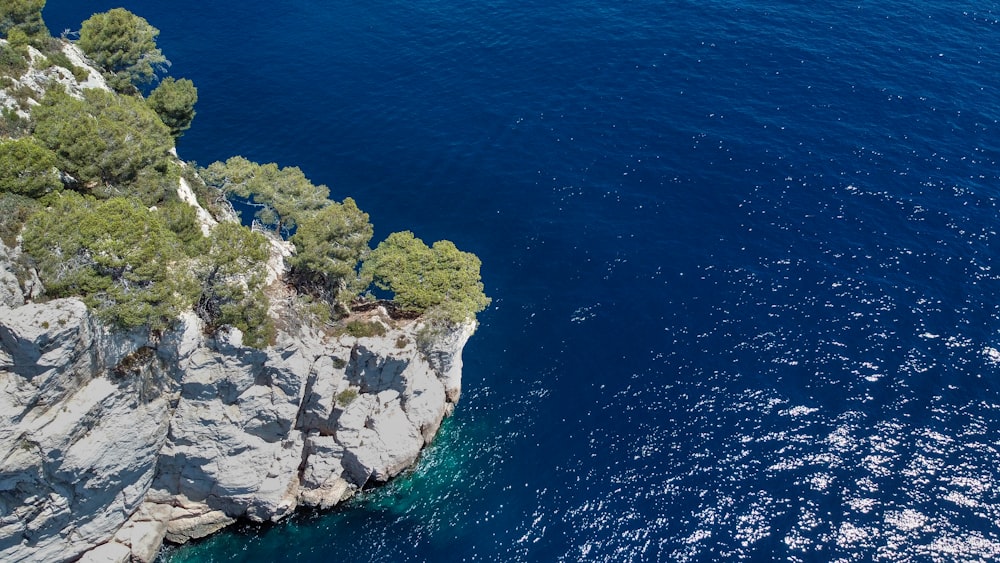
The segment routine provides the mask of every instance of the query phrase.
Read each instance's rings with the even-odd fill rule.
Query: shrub
[[[245,295],[243,299],[222,304],[217,321],[221,324],[236,327],[243,332],[243,345],[255,348],[264,348],[269,345],[274,344],[277,332],[273,321],[268,314],[268,299],[261,290],[256,290]]]
[[[324,301],[310,300],[305,307],[308,314],[315,318],[316,322],[321,325],[330,322],[334,315],[331,306]]]
[[[7,247],[14,247],[17,243],[17,237],[31,214],[41,208],[41,204],[31,198],[11,193],[0,193],[0,238]]]
[[[20,78],[29,68],[29,64],[28,59],[17,50],[9,44],[2,44],[0,47],[0,75],[16,78]]]
[[[195,309],[211,331],[226,325],[238,328],[244,333],[244,345],[261,348],[271,343],[277,332],[268,313],[269,302],[262,290],[265,277],[265,264],[269,254],[269,244],[263,236],[235,223],[221,223],[215,227],[205,245],[204,253],[198,258],[195,268],[195,275],[200,285],[200,293]]]
[[[28,54],[27,48],[29,44],[29,35],[19,28],[12,28],[7,35],[8,44],[23,56],[27,58]]]
[[[22,139],[7,141],[0,141],[0,192],[7,192],[30,197],[37,198],[47,193],[62,189],[62,184],[57,167],[58,162],[55,153],[39,144],[34,138],[27,137]]]
[[[157,206],[157,212],[163,219],[168,229],[174,233],[182,244],[184,252],[192,258],[202,254],[205,248],[206,238],[203,233],[194,208],[186,203],[177,199],[171,199]]]
[[[351,404],[359,395],[358,391],[353,388],[348,388],[338,394],[336,398],[337,404],[342,408],[343,408]]]
[[[73,65],[69,69],[73,75],[75,79],[79,82],[83,82],[89,79],[91,73],[85,68]]]
[[[14,99],[17,104],[19,109],[26,112],[31,108],[31,100],[36,96],[36,92],[28,85],[17,85],[8,89],[7,93]]]
[[[351,320],[346,324],[345,329],[346,333],[354,337],[363,337],[384,336],[386,333],[386,328],[381,323],[374,321]]]
[[[78,82],[83,82],[89,78],[89,72],[85,69],[74,64],[65,53],[60,50],[55,49],[46,53],[46,58],[53,64],[65,68],[70,71]]]
[[[31,125],[31,121],[21,116],[14,110],[4,107],[0,109],[0,136],[14,138],[18,138],[27,135],[30,131]]]

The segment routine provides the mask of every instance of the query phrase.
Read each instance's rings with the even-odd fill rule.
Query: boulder
[[[235,522],[235,518],[229,516],[220,510],[214,510],[201,503],[187,501],[182,495],[173,500],[180,504],[172,508],[167,519],[165,539],[175,543],[185,543],[191,540],[205,537]]]
[[[129,563],[132,554],[131,549],[127,546],[117,542],[110,542],[96,547],[86,553],[79,559],[80,563]]]
[[[118,543],[129,547],[132,560],[142,563],[149,563],[155,559],[166,535],[168,522],[172,511],[171,507],[151,502],[143,502],[139,508],[119,530],[115,535],[114,541]]]
[[[326,509],[332,507],[349,495],[353,488],[344,477],[345,470],[343,464],[345,449],[331,436],[311,435],[306,438],[305,457],[300,485],[299,502],[304,505]]]

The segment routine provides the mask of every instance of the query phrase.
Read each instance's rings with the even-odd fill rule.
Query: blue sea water
[[[49,0],[44,16],[51,30],[76,29],[89,14],[123,4],[156,25],[174,76],[192,78],[199,89],[198,117],[178,146],[181,157],[204,164],[238,154],[258,161],[300,166],[313,181],[330,185],[334,198],[354,197],[376,225],[376,240],[403,228],[428,241],[447,239],[483,258],[483,280],[494,301],[465,351],[464,396],[437,440],[411,473],[332,512],[308,512],[267,528],[245,525],[163,555],[169,562],[304,561],[939,561],[1000,559],[1000,266],[997,262],[1000,134],[1000,3],[991,1],[585,0],[193,2]]]

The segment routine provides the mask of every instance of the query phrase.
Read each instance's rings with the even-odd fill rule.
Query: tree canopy
[[[30,39],[45,38],[50,34],[42,18],[42,10],[45,4],[45,0],[4,0],[0,5],[0,34],[7,38],[12,30],[18,30],[24,32]]]
[[[274,326],[267,313],[268,300],[262,291],[265,279],[265,265],[269,255],[269,244],[266,238],[237,223],[221,223],[212,230],[204,252],[196,262],[195,275],[200,285],[200,293],[195,309],[211,330],[225,324],[233,326],[243,331],[245,344],[256,347],[266,346],[274,334]]]
[[[136,90],[136,86],[151,83],[158,72],[169,63],[155,43],[160,31],[149,24],[147,20],[122,8],[115,8],[107,12],[95,14],[82,23],[78,45],[91,59],[105,70],[113,88],[121,92],[132,92]]]
[[[49,91],[32,113],[36,122],[35,137],[58,156],[60,167],[77,181],[82,189],[100,197],[108,197],[131,194],[139,196],[148,206],[161,200],[166,191],[176,191],[176,172],[170,173],[171,158],[169,152],[174,143],[169,131],[153,111],[137,98],[117,95],[98,89],[86,89],[82,101],[60,90]]]
[[[148,325],[154,328],[162,328],[191,302],[194,285],[190,274],[181,266],[184,258],[180,243],[158,215],[135,200],[122,198],[99,200],[65,191],[50,198],[50,208],[31,216],[26,225],[23,237],[25,250],[34,258],[47,293],[52,296],[81,296],[106,323],[126,328]]]
[[[324,185],[313,185],[298,167],[279,168],[276,163],[258,164],[236,155],[225,162],[215,162],[201,172],[206,183],[228,194],[238,196],[259,207],[256,217],[262,224],[272,227],[280,236],[291,230],[306,216],[329,205],[329,189]]]
[[[195,115],[194,106],[197,101],[197,90],[192,81],[187,79],[176,80],[171,77],[167,77],[152,91],[147,99],[147,103],[156,113],[167,127],[174,138],[180,137],[190,126]]]
[[[373,229],[368,214],[361,211],[352,198],[346,198],[342,204],[333,202],[302,220],[291,240],[297,251],[287,260],[299,285],[311,293],[324,297],[330,300],[346,290],[348,295],[353,296],[365,288],[358,285],[357,266],[370,250],[368,245],[373,235]]]
[[[182,244],[183,250],[188,257],[197,257],[203,254],[205,250],[206,240],[200,223],[195,208],[180,199],[170,198],[156,205],[158,214],[162,217],[168,229],[174,233]]]
[[[391,234],[373,250],[363,264],[361,276],[372,280],[378,288],[394,292],[394,300],[406,309],[421,313],[433,310],[452,322],[462,322],[486,308],[491,301],[485,294],[480,275],[481,261],[474,254],[458,250],[451,241],[438,241],[430,247],[408,230]]]

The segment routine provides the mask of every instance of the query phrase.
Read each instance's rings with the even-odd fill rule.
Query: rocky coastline
[[[258,522],[277,521],[301,506],[329,508],[368,485],[387,481],[413,464],[458,399],[461,391],[461,352],[475,325],[471,323],[429,335],[421,320],[395,321],[381,308],[367,314],[370,321],[384,324],[387,334],[376,337],[333,336],[305,327],[294,333],[280,331],[276,344],[263,350],[243,347],[236,329],[209,338],[197,316],[187,312],[175,328],[154,339],[140,332],[115,333],[101,326],[78,299],[0,307],[0,545],[0,559],[15,561],[152,561],[164,540],[179,543],[206,536],[242,518]]]
[[[370,485],[387,481],[413,464],[458,400],[461,392],[462,349],[476,327],[473,320],[460,324],[438,324],[394,314],[385,307],[372,306],[352,316],[385,334],[359,338],[329,324],[302,321],[293,287],[284,283],[291,245],[272,237],[267,287],[278,336],[264,350],[245,346],[239,329],[208,330],[195,312],[187,311],[167,331],[113,330],[101,324],[83,302],[75,298],[44,300],[41,282],[31,268],[19,263],[20,245],[0,247],[0,561],[153,561],[164,541],[181,543],[209,535],[240,519],[260,522],[281,520],[299,507],[329,508]],[[84,87],[106,88],[98,72],[89,66],[87,84],[80,84],[63,68],[27,72],[18,86],[40,94],[54,80],[76,95]],[[214,217],[199,206],[185,180],[181,179],[177,196],[195,207],[204,233],[231,217]],[[82,66],[86,58],[68,42],[62,49]],[[0,105],[14,108],[12,101],[0,94]]]

